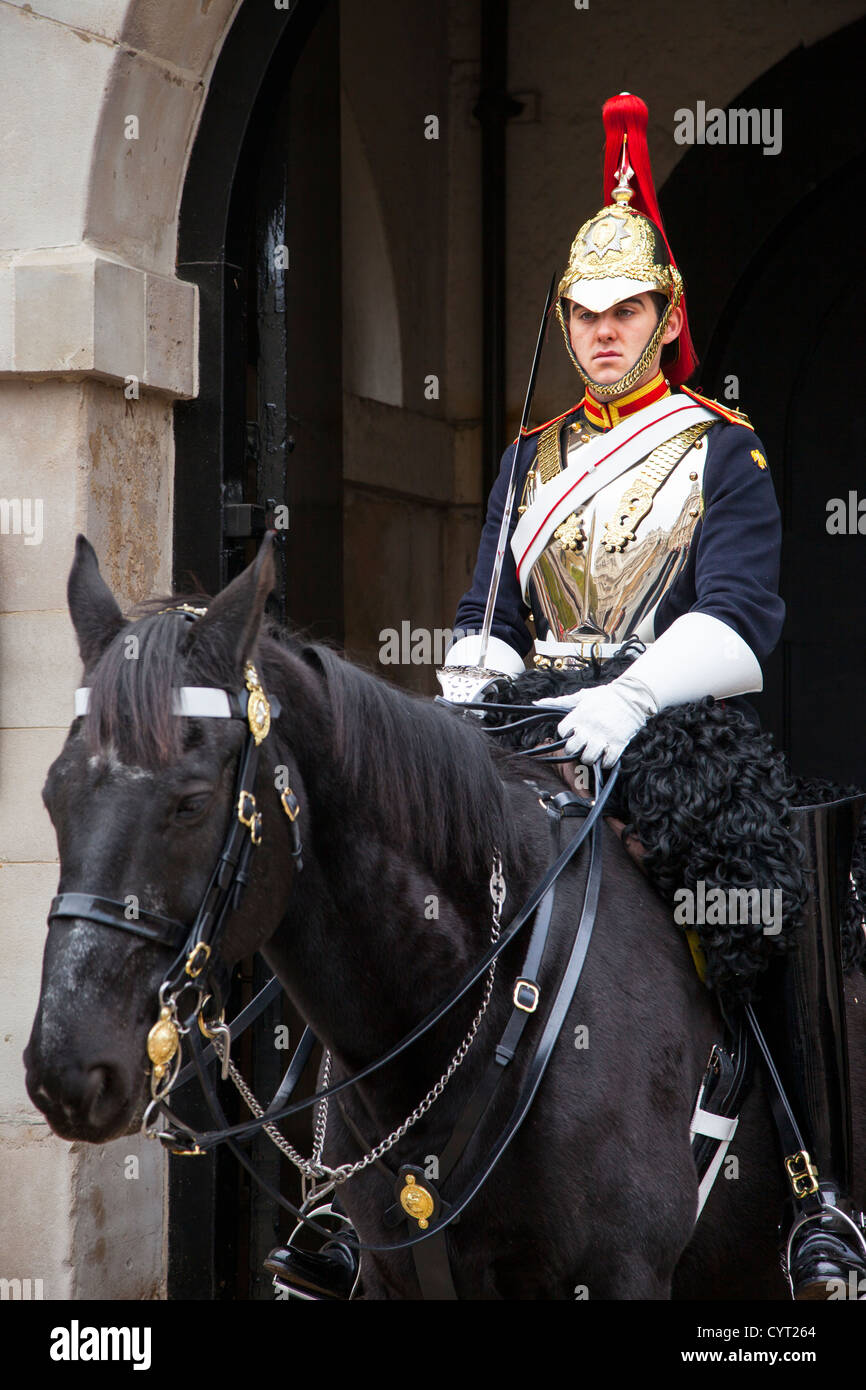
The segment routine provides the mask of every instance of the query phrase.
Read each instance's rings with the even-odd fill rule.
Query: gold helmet
[[[607,136],[604,189],[612,188],[609,203],[581,226],[572,244],[568,266],[558,288],[557,316],[564,334],[567,351],[585,384],[600,398],[610,398],[632,388],[655,358],[674,307],[681,306],[684,316],[683,327],[676,343],[676,358],[666,370],[671,384],[678,385],[690,375],[697,363],[686,321],[682,279],[664,234],[653,185],[646,142],[647,108],[640,99],[624,92],[606,103],[603,112]],[[662,293],[668,303],[638,361],[616,383],[602,384],[589,377],[574,355],[567,324],[565,301],[575,301],[594,313],[601,313],[621,301],[646,292]]]

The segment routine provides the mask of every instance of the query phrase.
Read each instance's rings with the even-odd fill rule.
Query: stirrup
[[[334,1210],[330,1202],[304,1213],[307,1218],[334,1227],[334,1235],[315,1253],[296,1248],[293,1243],[305,1228],[305,1221],[298,1222],[284,1247],[275,1247],[264,1261],[264,1267],[273,1277],[272,1281],[278,1297],[303,1301],[347,1301],[355,1298],[360,1278],[360,1262],[353,1240],[355,1233],[352,1224],[342,1212]]]
[[[746,1006],[771,1079],[770,1099],[795,1213],[782,1232],[782,1266],[792,1297],[801,1302],[866,1296],[866,1242],[862,1221],[850,1197],[854,1178],[845,1004],[840,955],[840,923],[848,889],[851,860],[866,797],[860,794],[821,804],[791,809],[791,834],[801,846],[803,869],[809,887],[801,924],[791,950],[773,964],[767,974],[761,1007],[767,1029],[767,1040],[761,1037],[751,1006]]]
[[[821,1189],[825,1200],[821,1211],[804,1214],[794,1221],[787,1238],[785,1258],[785,1271],[792,1297],[795,1301],[866,1300],[866,1223],[863,1213],[850,1214],[839,1205],[835,1193]]]

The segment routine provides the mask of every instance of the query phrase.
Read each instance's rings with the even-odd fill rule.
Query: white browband
[[[181,687],[174,691],[173,713],[180,716],[218,718],[232,718],[232,711],[227,692],[221,689],[206,687]],[[89,710],[90,687],[82,687],[75,690],[74,703],[74,717],[84,716]]]

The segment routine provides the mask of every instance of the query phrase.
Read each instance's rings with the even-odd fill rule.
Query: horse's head
[[[187,717],[178,712],[177,690],[244,691],[244,664],[254,659],[265,601],[274,581],[270,539],[255,562],[198,615],[152,610],[127,622],[101,576],[93,548],[79,536],[68,588],[69,606],[85,671],[87,714],[75,718],[61,754],[50,768],[42,794],[56,831],[60,861],[59,895],[91,895],[108,903],[101,913],[76,896],[61,898],[67,914],[53,918],[45,947],[41,996],[25,1059],[28,1093],[59,1136],[100,1143],[139,1127],[148,1095],[147,1035],[157,1016],[159,987],[182,950],[183,930],[193,925],[236,815],[238,765],[251,739],[243,717]],[[279,920],[291,878],[290,854],[258,854],[242,909],[229,917],[221,955],[229,965],[264,940]],[[287,837],[289,822],[279,816],[268,741],[262,744],[261,780],[277,806],[266,811],[265,832]],[[158,941],[160,918],[175,922],[177,939]]]

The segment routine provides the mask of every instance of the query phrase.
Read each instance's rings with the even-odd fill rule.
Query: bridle
[[[218,953],[230,912],[239,908],[251,875],[252,852],[262,841],[262,819],[254,792],[260,749],[281,709],[278,700],[267,698],[254,665],[248,661],[244,667],[245,689],[239,692],[207,687],[182,687],[174,692],[174,713],[191,717],[226,718],[244,721],[247,730],[237,769],[233,801],[234,811],[222,848],[192,925],[112,899],[83,892],[65,892],[53,898],[48,915],[49,927],[69,920],[84,920],[116,928],[178,952],[159,988],[160,1016],[149,1032],[146,1049],[152,1066],[149,1117],[170,1092],[179,1072],[181,1056],[180,1039],[197,1022],[206,1037],[225,1030],[224,1007],[230,976]],[[291,824],[292,854],[298,871],[302,866],[302,850],[298,822],[300,805],[290,786],[280,792],[280,803]],[[82,687],[75,692],[75,716],[87,714],[91,689]],[[184,607],[162,610],[195,619],[207,610]],[[193,992],[194,1006],[187,1012],[180,1006],[184,994]]]

